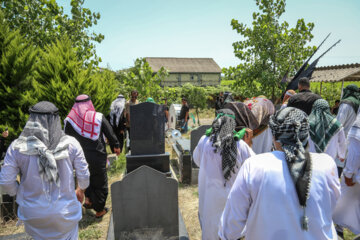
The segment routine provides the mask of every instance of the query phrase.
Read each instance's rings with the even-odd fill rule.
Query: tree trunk
[[[199,113],[198,108],[196,108],[196,112],[198,120],[198,126],[200,126]]]

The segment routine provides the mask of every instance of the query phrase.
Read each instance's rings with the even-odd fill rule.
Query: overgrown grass
[[[123,151],[117,158],[110,166],[110,168],[108,172],[110,177],[111,176],[112,176],[124,173],[125,172],[126,164],[126,156],[123,149]]]

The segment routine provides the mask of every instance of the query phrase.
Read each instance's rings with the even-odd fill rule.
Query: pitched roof
[[[162,66],[163,67],[166,68],[169,72],[174,73],[221,73],[222,71],[215,61],[211,58],[172,58],[150,57],[145,57],[146,61],[147,61],[154,72],[158,72]]]
[[[315,69],[313,73],[310,81],[313,82],[339,82],[344,80],[345,81],[360,81],[360,65],[358,62],[357,64],[353,64],[339,65],[331,66],[319,67]]]

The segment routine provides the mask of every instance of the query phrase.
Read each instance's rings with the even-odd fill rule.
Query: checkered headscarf
[[[215,148],[214,153],[220,152],[222,159],[222,167],[223,175],[225,179],[225,185],[227,180],[229,180],[231,176],[231,173],[235,173],[234,168],[238,166],[236,165],[237,151],[237,147],[236,142],[234,139],[233,134],[236,125],[234,112],[228,109],[222,109],[216,112],[219,114],[212,124],[212,131],[210,139],[212,142],[212,146]]]
[[[323,99],[319,99],[314,102],[311,113],[309,116],[310,132],[310,136],[316,148],[316,152],[321,153],[325,151],[328,144],[331,139],[342,127],[340,122],[331,114],[329,105],[327,101]]]
[[[304,111],[292,107],[288,107],[279,111],[274,115],[270,119],[269,125],[275,138],[275,140],[280,142],[285,154],[286,162],[295,186],[300,205],[304,208],[304,216],[302,220],[302,229],[307,230],[308,220],[305,213],[305,209],[310,192],[311,174],[312,170],[311,165],[312,165],[309,153],[304,150],[308,142],[309,130],[308,116]]]

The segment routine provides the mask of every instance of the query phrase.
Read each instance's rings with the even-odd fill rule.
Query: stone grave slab
[[[140,167],[144,165],[151,167],[161,172],[166,173],[170,172],[170,154],[166,152],[167,153],[159,154],[135,155],[127,154],[126,157],[126,172],[129,173]]]
[[[164,106],[149,102],[144,102],[146,103],[142,103],[130,106],[131,125],[130,130],[130,141],[131,155],[161,154],[165,153],[165,119]]]
[[[187,184],[191,184],[192,170],[192,166],[190,150],[190,140],[181,138],[176,140],[175,144],[173,144],[173,148],[179,160],[179,164],[180,182]]]
[[[212,126],[210,125],[203,125],[191,131],[190,136],[191,145],[190,149],[191,153],[192,154],[196,147],[199,141],[204,134],[205,134],[206,130],[210,128]],[[198,168],[198,167],[192,160],[192,167],[194,168]]]
[[[147,166],[142,166],[128,174],[120,181],[116,182],[111,185],[112,208],[113,214],[113,222],[114,236],[116,240],[127,234],[148,229],[158,229],[161,233],[164,239],[178,239],[179,235],[178,191],[178,184],[176,180],[172,178],[168,178],[162,173]]]

